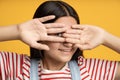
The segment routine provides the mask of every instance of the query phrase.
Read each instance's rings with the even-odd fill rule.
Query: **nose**
[[[66,47],[68,47],[68,48],[73,46],[73,44],[66,42],[65,42],[62,44]]]

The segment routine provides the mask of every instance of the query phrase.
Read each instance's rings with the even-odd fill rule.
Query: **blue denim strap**
[[[38,60],[34,59],[31,59],[30,74],[30,80],[39,80],[38,73]]]
[[[81,80],[80,71],[80,70],[76,61],[74,60],[71,61],[67,64],[69,65],[71,74],[72,80]],[[38,60],[35,59],[31,59],[30,73],[30,80],[39,80],[38,73]]]
[[[75,60],[71,60],[68,64],[69,65],[72,78],[72,80],[81,80],[80,72],[80,68],[78,66],[77,62]]]

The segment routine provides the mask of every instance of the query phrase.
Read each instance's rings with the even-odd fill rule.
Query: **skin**
[[[60,18],[54,23],[43,24],[42,22],[55,18],[55,16],[46,16],[48,17],[44,17],[36,19],[35,19],[22,23],[18,25],[14,25],[6,27],[0,27],[0,41],[16,40],[20,40],[28,45],[32,47],[40,50],[44,50],[45,56],[44,60],[43,61],[43,65],[45,69],[56,70],[60,70],[65,64],[67,62],[70,60],[76,49],[77,48],[81,49],[82,50],[90,50],[100,45],[103,45],[119,53],[120,53],[120,47],[119,49],[120,43],[120,38],[111,34],[107,32],[101,28],[96,26],[90,25],[82,25],[76,24],[76,22],[74,18],[66,16],[67,17],[62,17]],[[116,72],[115,79],[115,80],[119,80],[120,78],[120,64],[119,64]],[[59,33],[62,33],[62,36],[57,36],[55,35]],[[63,50],[65,49],[69,49],[70,51],[67,52]],[[62,51],[59,49],[63,49]],[[45,43],[40,43],[43,42]],[[39,40],[39,44],[38,42]]]
[[[44,68],[46,68],[50,70],[59,70],[64,66],[66,62],[70,61],[70,60],[72,57],[77,48],[75,48],[74,49],[73,44],[66,42],[47,42],[44,44],[47,44],[49,46],[50,50],[46,51],[44,51],[44,56],[45,56],[43,60]],[[64,27],[68,29],[65,30],[67,30],[71,29],[71,26],[77,24],[76,20],[74,18],[70,17],[62,17],[58,19],[54,22],[57,23],[61,23],[67,25]],[[54,34],[53,34],[51,35],[56,35]]]
[[[66,25],[62,24],[57,24],[53,23],[49,24],[45,24],[41,23],[55,18],[55,16],[51,15],[50,16],[42,17],[43,18],[38,18],[22,23],[17,25],[13,25],[4,27],[0,27],[0,41],[15,40],[20,40],[26,44],[34,48],[41,50],[49,50],[49,47],[47,45],[40,43],[37,42],[40,41],[47,41],[64,42],[65,40],[64,38],[55,36],[49,36],[48,34],[54,33],[58,33],[63,32],[66,30],[64,27]],[[51,28],[52,28],[53,28],[52,31]],[[54,30],[55,27],[56,30]],[[49,29],[47,29],[48,27]]]

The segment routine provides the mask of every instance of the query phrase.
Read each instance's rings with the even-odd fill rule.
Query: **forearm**
[[[103,45],[104,45],[114,50],[119,53],[120,53],[120,38],[117,37],[111,34],[106,32],[105,37],[105,39]]]
[[[16,40],[20,38],[18,36],[19,34],[18,30],[17,25],[11,25],[13,26],[0,27],[0,41],[5,41],[12,40]]]

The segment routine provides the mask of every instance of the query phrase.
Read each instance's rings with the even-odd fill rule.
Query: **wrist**
[[[106,32],[103,45],[114,50],[115,51],[120,53],[120,47],[119,49],[120,44],[119,41],[120,43],[120,38],[117,37],[107,32]]]
[[[19,40],[20,40],[20,24],[16,24],[16,39]]]
[[[105,32],[104,36],[103,45],[108,46],[109,44],[110,36],[112,36],[110,33],[106,32]]]

